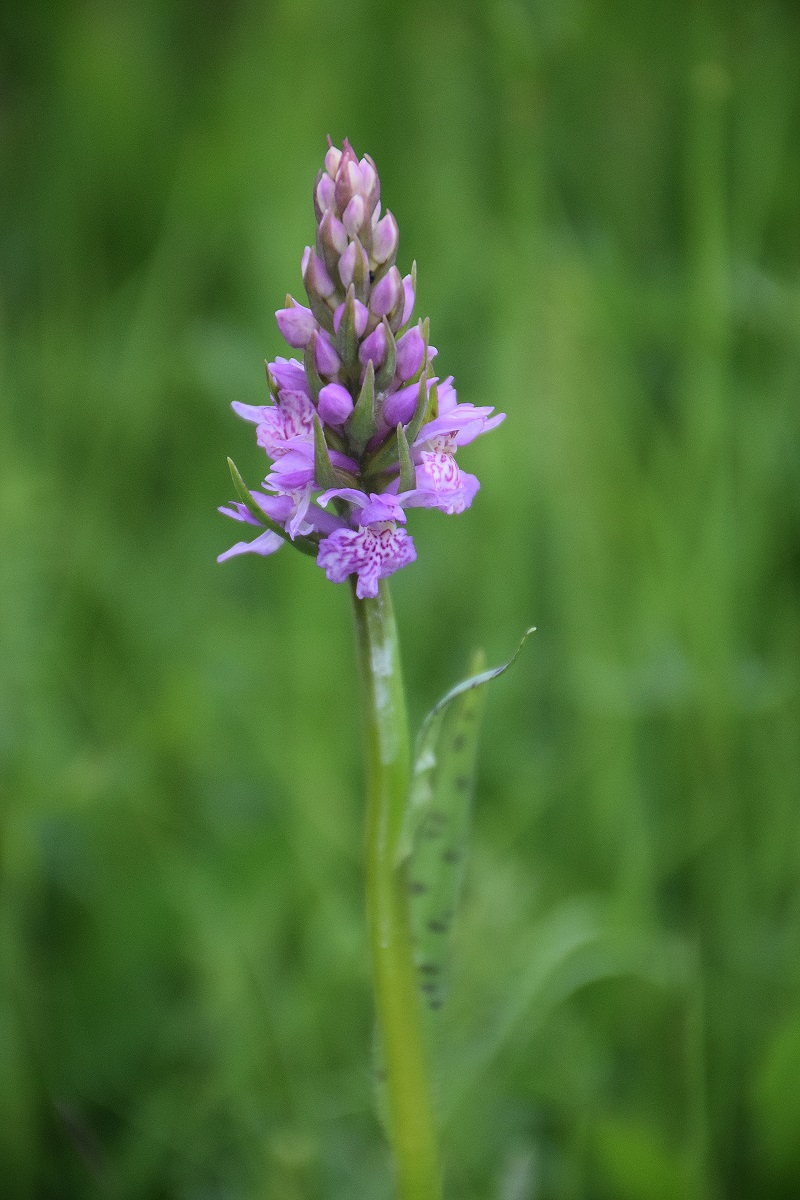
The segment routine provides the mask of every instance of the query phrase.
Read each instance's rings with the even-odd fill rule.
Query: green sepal
[[[233,484],[241,502],[245,505],[253,517],[263,526],[282,537],[286,541],[302,552],[315,558],[318,551],[318,543],[311,538],[305,537],[298,537],[293,540],[283,527],[267,515],[254,499],[251,494],[232,459],[228,456],[227,461]]]
[[[413,491],[416,487],[416,473],[414,464],[411,459],[408,441],[402,424],[398,423],[396,431],[397,435],[398,454],[400,466],[400,477],[399,488],[400,492]]]
[[[417,401],[414,413],[406,431],[409,444],[413,445],[422,426],[426,422],[436,388],[435,383],[431,388],[429,393],[428,385],[428,376],[424,374],[420,377]]]
[[[376,374],[375,383],[377,391],[383,391],[391,382],[394,376],[396,368],[396,342],[386,317],[382,317],[382,322],[386,338],[386,353],[383,363]]]
[[[330,458],[322,424],[316,411],[314,417],[314,476],[316,485],[323,490],[340,487],[340,481],[336,474]]]
[[[376,426],[375,405],[375,374],[373,361],[369,360],[366,368],[364,381],[353,411],[346,423],[345,428],[349,440],[360,456],[375,431]]]
[[[358,365],[358,338],[355,319],[355,292],[352,282],[346,294],[344,309],[338,331],[335,335],[335,342],[336,348],[349,375],[353,377]]]
[[[430,1009],[439,1009],[445,996],[448,940],[459,898],[468,843],[480,719],[481,686],[503,673],[513,664],[532,629],[527,630],[511,660],[496,668],[482,671],[483,660],[473,662],[473,674],[450,690],[427,714],[419,733],[397,865],[406,874],[410,915],[420,987]]]
[[[370,287],[369,264],[361,242],[358,238],[352,239],[356,245],[356,261],[352,283],[355,293],[355,297],[362,303],[366,304]]]
[[[324,384],[323,380],[316,370],[315,361],[315,346],[317,335],[315,331],[305,349],[304,354],[304,371],[309,384],[312,399],[315,405],[318,400],[319,394]]]
[[[269,362],[265,359],[264,363],[268,389],[271,399],[277,404],[277,399],[278,387],[277,382],[269,369]]]

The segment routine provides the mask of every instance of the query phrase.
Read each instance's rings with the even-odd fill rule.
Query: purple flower
[[[272,472],[266,477],[271,490],[280,493],[290,493],[309,487],[320,490],[314,478],[315,466],[315,458],[313,442],[302,438],[295,438],[284,447],[284,453],[274,461]],[[356,474],[358,467],[354,461],[338,451],[329,451],[332,464],[344,471]]]
[[[420,429],[416,445],[433,441],[444,436],[455,447],[467,445],[477,437],[495,428],[505,420],[505,414],[490,415],[495,411],[489,406],[479,407],[469,404],[458,404],[455,400],[455,391],[450,377],[439,389],[439,415]]]
[[[220,563],[230,558],[247,552],[251,552],[266,556],[276,552],[284,543],[284,539],[278,534],[270,530],[266,530],[251,542],[240,541],[218,556],[216,561]],[[219,511],[232,515],[225,509],[220,507]]]
[[[278,390],[295,391],[302,391],[311,399],[311,394],[304,368],[302,363],[295,359],[289,359],[277,357],[275,361],[268,364],[268,373],[274,380]]]
[[[416,492],[422,498],[408,501],[411,506],[435,507],[448,514],[462,513],[471,503],[480,486],[476,477],[461,470],[452,453],[423,451],[417,455]]]
[[[289,445],[299,438],[311,439],[313,432],[313,404],[303,392],[280,391],[279,402],[276,406],[266,406],[261,409],[257,425],[257,444],[265,449],[271,457],[276,458],[284,453]],[[249,419],[241,409],[247,407],[234,405],[235,411]]]
[[[329,490],[318,498],[318,503],[323,507],[333,498],[337,497],[346,500],[358,510],[354,515],[359,526],[363,526],[379,522],[394,521],[405,523],[406,517],[402,509],[402,505],[406,497],[415,493],[405,493],[401,496],[389,493],[365,493],[353,488],[338,488]]]
[[[251,552],[266,556],[273,553],[280,548],[284,540],[280,535],[270,530],[265,530],[251,542],[239,542],[218,557],[217,561],[222,562],[231,557],[247,552]],[[244,503],[234,502],[230,507],[222,506],[218,511],[238,521],[263,529]],[[279,519],[276,510],[282,507],[273,503],[274,499],[252,490],[251,496],[259,507],[263,508],[265,513],[275,519]]]
[[[316,563],[325,570],[328,579],[337,583],[344,582],[352,573],[357,575],[356,595],[360,599],[377,596],[379,580],[416,560],[416,551],[411,537],[405,529],[396,527],[391,521],[361,527],[357,530],[340,529],[321,541]]]

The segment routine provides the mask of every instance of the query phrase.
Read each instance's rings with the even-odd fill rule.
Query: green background
[[[373,155],[401,231],[399,266],[419,265],[419,309],[463,400],[507,411],[505,425],[461,454],[483,489],[464,516],[412,512],[419,562],[394,580],[413,721],[461,674],[475,645],[499,663],[529,623],[539,627],[513,671],[489,690],[473,844],[445,1026],[444,1143],[451,1200],[650,1200],[797,1197],[800,1187],[800,13],[794,3],[510,0],[398,4],[83,0],[3,5],[0,35],[0,1076],[0,1192],[12,1200],[386,1200],[389,1168],[371,1097],[372,1016],[361,897],[362,792],[358,701],[348,594],[297,553],[214,564],[239,531],[214,511],[232,496],[225,455],[255,484],[264,460],[229,402],[264,403],[263,359],[285,352],[272,318],[287,289],[302,295],[298,260],[314,229],[311,189],[329,134]]]

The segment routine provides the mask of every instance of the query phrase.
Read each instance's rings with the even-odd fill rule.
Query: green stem
[[[441,1187],[434,1122],[426,1064],[419,997],[410,932],[405,868],[400,865],[398,851],[409,784],[410,760],[408,730],[396,627],[388,584],[382,580],[378,597],[360,600],[353,594],[365,718],[368,799],[366,841],[366,900],[378,1022],[385,1069],[389,1133],[395,1160],[399,1200],[441,1200]]]

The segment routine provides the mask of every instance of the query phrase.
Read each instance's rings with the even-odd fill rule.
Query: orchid
[[[434,507],[449,515],[469,508],[480,486],[477,477],[462,470],[455,457],[458,450],[505,419],[491,408],[458,403],[451,376],[441,382],[432,370],[437,351],[429,342],[428,321],[412,320],[416,297],[416,268],[402,278],[396,263],[400,232],[391,211],[381,215],[380,184],[375,164],[368,155],[359,160],[346,140],[341,151],[330,144],[313,192],[317,222],[315,243],[304,250],[301,267],[308,305],[289,297],[276,314],[277,327],[292,348],[304,351],[303,360],[278,358],[266,366],[271,402],[260,407],[233,402],[235,413],[256,426],[256,441],[272,462],[261,486],[283,503],[265,513],[293,541],[302,535],[329,579],[337,583],[356,575],[359,598],[377,596],[379,581],[415,560],[417,554],[402,511],[392,502],[401,493],[405,507]],[[218,557],[220,562],[248,550],[269,555],[286,540],[271,525],[250,544],[240,542]],[[224,515],[261,529],[262,502],[249,504],[245,502],[219,508]],[[336,525],[320,520],[322,493],[330,496],[338,483]],[[384,496],[385,506],[361,504],[355,496]]]
[[[307,306],[290,295],[275,316],[281,334],[303,359],[278,357],[266,365],[270,404],[232,404],[238,416],[255,426],[257,445],[266,452],[268,467],[258,489],[250,490],[229,459],[238,499],[218,511],[257,532],[253,540],[234,543],[217,561],[248,553],[269,556],[287,542],[312,558],[332,583],[351,581],[367,738],[366,901],[381,1053],[384,1061],[386,1126],[393,1152],[400,1200],[442,1200],[436,1126],[422,1025],[424,1003],[431,1011],[441,1005],[444,986],[442,942],[458,895],[460,851],[451,844],[424,864],[431,835],[417,835],[428,809],[447,824],[442,808],[451,807],[451,837],[466,832],[477,732],[474,690],[506,669],[479,671],[447,694],[425,719],[412,769],[397,635],[387,578],[418,558],[406,511],[425,506],[453,515],[469,509],[480,487],[478,478],[460,468],[457,452],[505,420],[493,408],[458,402],[452,376],[436,376],[428,320],[415,319],[416,265],[403,277],[396,264],[400,231],[391,212],[381,213],[379,177],[369,155],[359,160],[346,140],[341,151],[330,144],[315,185],[316,236],[300,262]],[[412,910],[409,870],[413,858],[415,894],[430,893],[425,907]],[[419,882],[424,873],[440,878],[429,886]],[[415,960],[415,946],[424,948],[425,960]]]

